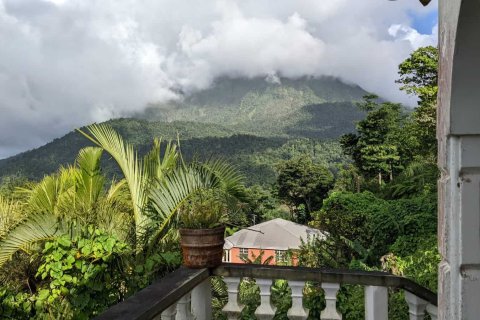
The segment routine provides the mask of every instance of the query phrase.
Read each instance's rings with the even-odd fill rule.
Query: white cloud
[[[398,24],[394,24],[388,29],[388,33],[394,38],[400,41],[406,41],[410,42],[411,47],[415,49],[425,46],[434,46],[437,44],[438,28],[438,24],[433,27],[431,34],[421,34],[415,29],[409,26]]]
[[[46,0],[44,1],[50,2],[58,6],[62,5],[67,1],[69,0]]]
[[[228,74],[249,77],[278,73],[288,77],[296,77],[304,75],[314,75],[322,63],[321,59],[325,50],[324,42],[310,34],[306,29],[306,22],[298,13],[294,13],[284,21],[270,18],[261,19],[244,17],[236,7],[225,10],[222,19],[213,23],[211,32],[204,37],[200,31],[187,26],[182,29],[178,45],[181,50],[175,54],[169,72],[176,75],[183,85],[204,87],[212,79],[221,75]]]
[[[176,96],[169,88],[181,86],[186,91],[207,87],[215,77],[223,75],[264,76],[273,81],[276,74],[293,77],[304,75],[333,75],[358,84],[389,99],[407,102],[411,100],[398,91],[395,83],[397,65],[416,47],[436,43],[437,31],[433,30],[431,35],[422,35],[412,28],[410,14],[422,14],[436,9],[436,3],[424,9],[417,1],[356,0],[253,0],[231,1],[147,0],[140,2],[133,0],[0,0],[0,158],[42,144],[78,126],[126,114],[143,108],[148,102],[161,101]]]

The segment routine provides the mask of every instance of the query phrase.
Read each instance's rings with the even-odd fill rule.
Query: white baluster
[[[427,313],[430,315],[431,319],[432,320],[437,320],[438,316],[438,310],[437,306],[431,305],[433,304],[428,304],[426,308]]]
[[[191,293],[188,293],[180,299],[177,303],[177,313],[176,320],[192,320],[193,316],[191,312]]]
[[[191,307],[193,315],[196,320],[212,320],[212,310],[211,305],[212,301],[210,280],[209,278],[205,280],[192,290],[191,297]]]
[[[374,286],[365,286],[365,320],[388,320],[388,290],[386,287]]]
[[[423,320],[424,318],[426,308],[428,304],[428,302],[407,291],[403,291],[405,292],[405,298],[407,303],[409,307],[409,312],[410,320]]]
[[[321,286],[325,293],[326,304],[326,308],[321,312],[320,319],[323,320],[342,320],[342,315],[337,311],[336,307],[337,293],[340,287],[340,285],[336,283],[322,283]]]
[[[160,318],[156,317],[153,319],[170,320],[175,320],[176,314],[176,303],[175,303],[169,307],[162,312],[160,316]]]
[[[308,311],[304,308],[303,303],[303,290],[305,286],[305,281],[290,281],[289,279],[288,284],[291,289],[292,293],[292,307],[288,311],[287,315],[289,319],[296,319],[294,320],[306,319],[308,316]]]
[[[243,307],[239,304],[238,299],[239,286],[241,278],[224,277],[223,279],[227,286],[228,297],[228,301],[226,305],[222,309],[225,314],[229,320],[238,319]]]
[[[272,279],[256,279],[256,282],[259,287],[260,291],[260,304],[257,308],[255,312],[255,316],[256,316],[258,320],[268,320],[272,319],[275,314],[275,308],[271,302],[271,293]]]

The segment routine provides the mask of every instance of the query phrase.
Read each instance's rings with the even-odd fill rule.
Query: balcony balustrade
[[[408,306],[410,320],[423,320],[427,313],[432,320],[437,320],[437,295],[409,279],[382,272],[320,269],[299,267],[269,266],[249,264],[224,264],[214,269],[187,269],[182,267],[122,302],[114,306],[98,317],[99,320],[114,319],[137,320],[150,319],[173,320],[212,320],[212,299],[210,281],[210,276],[222,276],[228,290],[228,301],[222,310],[228,319],[238,319],[243,308],[239,301],[239,288],[242,278],[255,279],[260,291],[260,304],[255,311],[256,319],[272,319],[275,314],[275,308],[271,300],[271,287],[274,280],[286,279],[291,290],[292,305],[287,314],[289,319],[307,319],[309,311],[303,305],[303,292],[306,282],[319,283],[325,294],[325,307],[320,316],[320,320],[342,320],[342,315],[337,309],[337,294],[342,284],[363,285],[365,288],[365,320],[388,320],[388,288],[394,288],[405,291],[405,299]]]

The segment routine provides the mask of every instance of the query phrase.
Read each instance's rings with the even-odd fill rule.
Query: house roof
[[[305,240],[309,237],[317,236],[318,237],[325,237],[318,229],[316,229],[289,221],[278,218],[252,226],[247,229],[243,229],[226,238],[225,241],[224,249],[230,249],[233,247],[248,248],[286,250],[291,249],[298,249],[301,243],[301,239]]]

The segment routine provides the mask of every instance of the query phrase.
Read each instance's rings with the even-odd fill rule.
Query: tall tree
[[[416,140],[416,144],[415,153],[424,158],[430,158],[435,162],[437,144],[436,139],[436,102],[438,90],[438,48],[431,46],[418,48],[404,61],[399,66],[399,72],[400,77],[396,82],[402,84],[400,89],[419,98],[418,106],[413,112],[411,125],[408,131]]]
[[[325,167],[321,165],[313,163],[312,159],[306,156],[300,156],[282,163],[278,167],[278,175],[277,180],[278,192],[278,196],[290,207],[293,214],[297,215],[297,222],[304,222],[308,219],[302,215],[301,208],[304,207],[306,216],[311,212],[320,209],[323,200],[327,195],[328,191],[333,187],[334,178],[331,172]]]
[[[344,153],[352,157],[358,169],[369,177],[377,176],[379,184],[382,184],[383,176],[386,175],[393,181],[394,170],[400,166],[400,155],[402,151],[402,147],[398,144],[397,137],[404,120],[401,105],[387,102],[381,103],[377,102],[378,97],[374,95],[367,95],[362,102],[358,103],[359,108],[368,112],[366,118],[357,124],[357,134],[349,134],[342,136],[341,143]]]
[[[418,96],[419,100],[419,105],[435,105],[438,89],[438,48],[431,46],[426,47],[421,47],[410,54],[410,56],[399,65],[399,72],[400,78],[396,82],[402,85],[399,89],[411,94]]]

